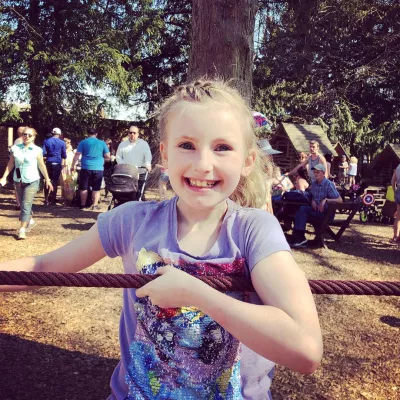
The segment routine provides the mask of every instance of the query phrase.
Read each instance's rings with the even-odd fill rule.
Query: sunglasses
[[[138,134],[139,132],[132,131],[128,131],[128,134]]]
[[[23,136],[26,137],[32,137],[33,135],[32,134],[24,133],[23,132]]]

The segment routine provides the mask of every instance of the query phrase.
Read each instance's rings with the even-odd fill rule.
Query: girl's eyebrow
[[[177,137],[176,140],[180,141],[182,140],[195,141],[197,140],[193,137],[189,137],[191,136],[184,135],[184,136]]]

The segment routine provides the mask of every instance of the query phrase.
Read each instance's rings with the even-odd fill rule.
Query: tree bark
[[[258,6],[256,0],[193,0],[192,17],[192,36],[188,75],[188,81],[205,76],[209,78],[220,77],[226,80],[233,79],[233,83],[245,98],[250,102],[252,90],[253,52],[253,39],[255,23],[255,17]]]

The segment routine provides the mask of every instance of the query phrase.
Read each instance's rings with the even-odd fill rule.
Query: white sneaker
[[[18,238],[19,240],[26,239],[26,230],[24,229],[20,229],[18,234]]]
[[[33,220],[33,217],[30,221],[30,222],[26,228],[25,230],[26,232],[30,232],[37,224],[36,221]]]

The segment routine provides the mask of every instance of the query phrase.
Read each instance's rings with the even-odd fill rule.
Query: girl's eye
[[[179,147],[186,150],[190,150],[194,149],[194,147],[192,143],[188,142],[184,142],[184,143],[179,144]]]
[[[224,145],[218,145],[216,149],[214,150],[219,151],[229,151],[233,149],[230,146],[226,145],[222,144]]]

